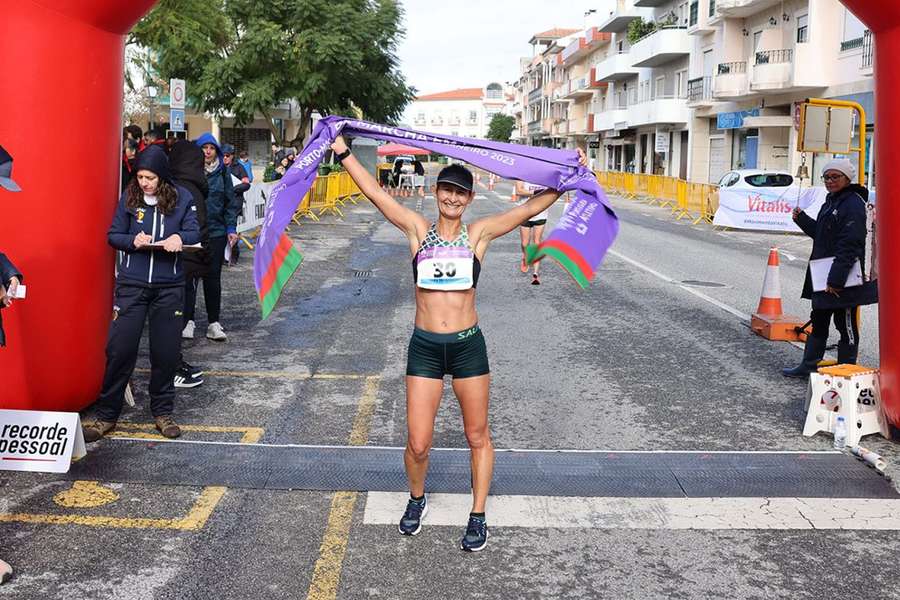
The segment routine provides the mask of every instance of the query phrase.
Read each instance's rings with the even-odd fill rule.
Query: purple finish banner
[[[254,281],[262,306],[263,319],[270,314],[284,286],[300,263],[300,255],[284,232],[298,205],[313,183],[318,167],[338,135],[369,138],[409,145],[464,161],[507,179],[520,180],[562,192],[575,191],[575,196],[557,225],[542,244],[528,249],[528,262],[534,262],[548,255],[558,261],[581,287],[586,287],[618,233],[618,220],[593,173],[579,164],[576,152],[421,132],[333,116],[318,122],[309,141],[291,167],[271,192],[254,258]]]

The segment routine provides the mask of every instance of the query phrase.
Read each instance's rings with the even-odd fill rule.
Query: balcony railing
[[[863,47],[864,41],[864,36],[861,37],[841,42],[840,51],[846,51],[856,49]]]
[[[793,49],[779,49],[781,50],[759,51],[755,53],[755,65],[791,63],[793,56]]]
[[[870,30],[865,30],[863,38],[863,52],[861,66],[863,68],[870,68],[873,66],[874,50],[874,41],[872,33]]]
[[[747,64],[744,60],[739,62],[733,62],[719,63],[717,71],[719,75],[735,74],[746,73],[746,68]]]
[[[686,26],[676,25],[666,25],[657,28],[638,39],[632,46],[636,45],[663,30],[676,29],[683,30],[687,28]]]
[[[706,76],[693,79],[687,81],[687,96],[688,102],[697,102],[710,99],[712,96],[711,76]]]

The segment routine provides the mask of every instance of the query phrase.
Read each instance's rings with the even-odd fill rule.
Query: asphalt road
[[[286,490],[104,480],[76,484],[60,476],[1,473],[0,478],[0,555],[14,565],[17,575],[0,589],[0,598],[35,600],[81,597],[101,599],[388,598],[900,598],[893,575],[900,553],[897,499],[877,506],[866,501],[790,499],[790,506],[768,497],[690,500],[680,522],[666,499],[624,498],[611,509],[602,499],[517,496],[495,502],[508,508],[484,552],[468,555],[456,549],[465,522],[465,496],[434,496],[435,521],[414,538],[401,538],[389,516],[403,513],[403,494]],[[739,315],[755,310],[770,245],[780,246],[786,310],[802,316],[809,310],[798,297],[810,242],[800,237],[729,232],[673,221],[665,210],[614,198],[622,226],[620,236],[590,289],[581,291],[557,265],[543,265],[541,287],[518,270],[519,246],[516,232],[492,244],[478,286],[480,324],[486,335],[492,370],[491,424],[495,447],[509,449],[624,452],[824,452],[831,448],[830,436],[802,437],[805,384],[781,378],[779,368],[799,361],[800,348],[755,337]],[[207,370],[204,386],[178,393],[176,416],[185,425],[184,443],[299,445],[404,446],[405,437],[404,365],[414,311],[410,262],[405,240],[367,203],[346,206],[344,221],[331,216],[290,229],[305,259],[270,319],[261,322],[252,284],[251,252],[223,274],[225,344],[198,338],[185,344],[185,358]],[[436,421],[435,447],[465,448],[459,409],[448,389]],[[148,424],[146,339],[134,381],[138,408],[127,409],[122,421]],[[471,209],[474,218],[507,207],[508,184],[482,191]],[[866,310],[861,362],[877,366],[877,316]],[[872,436],[865,442],[888,458],[892,474],[898,453],[892,444]],[[815,527],[833,505],[847,511],[841,527]],[[108,438],[89,450],[104,457],[133,443]],[[148,431],[138,425],[121,427],[122,434],[138,439]],[[776,521],[794,509],[803,519]],[[146,452],[166,442],[144,439]],[[563,210],[559,203],[551,210],[551,226]],[[424,213],[434,216],[433,200],[424,200]]]

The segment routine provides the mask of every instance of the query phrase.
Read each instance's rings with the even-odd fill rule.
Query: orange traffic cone
[[[796,317],[783,314],[779,266],[780,268],[778,249],[774,246],[770,251],[760,301],[756,312],[751,316],[751,330],[767,339],[775,341],[801,341],[801,335],[804,321]]]

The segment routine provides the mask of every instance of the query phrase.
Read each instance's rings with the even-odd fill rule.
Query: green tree
[[[189,95],[196,108],[220,115],[227,112],[234,115],[238,127],[253,120],[258,113],[265,117],[277,142],[284,142],[272,116],[272,107],[292,99],[299,105],[297,142],[306,132],[314,110],[322,114],[359,114],[376,122],[395,122],[415,94],[399,71],[395,50],[401,36],[402,9],[396,0],[163,0],[135,26],[129,41],[149,48],[154,56],[153,69],[161,79],[180,78],[188,82]]]
[[[513,116],[497,113],[493,117],[489,125],[487,139],[509,143],[512,131],[515,125],[515,120]]]

